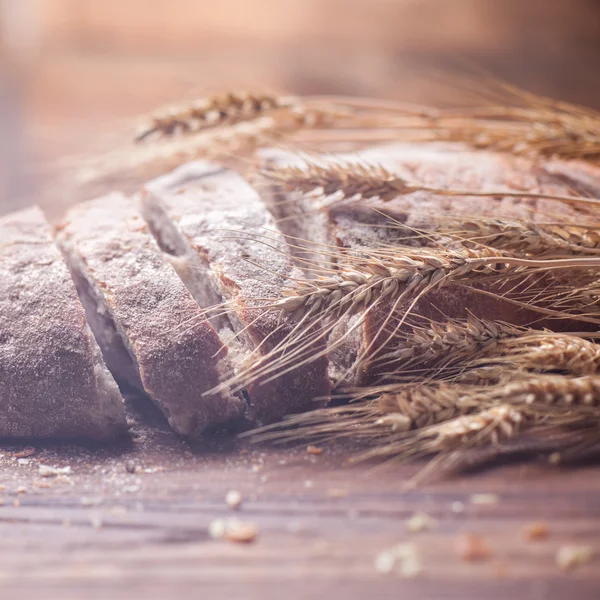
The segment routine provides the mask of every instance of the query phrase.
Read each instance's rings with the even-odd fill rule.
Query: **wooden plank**
[[[600,545],[600,481],[597,469],[587,468],[567,473],[532,465],[504,467],[474,476],[438,482],[409,490],[405,482],[415,471],[415,466],[374,470],[372,465],[348,466],[344,449],[327,448],[317,457],[303,449],[249,448],[246,455],[226,448],[188,446],[166,431],[152,434],[147,431],[131,447],[113,451],[76,447],[40,448],[33,456],[20,460],[7,450],[0,464],[4,505],[0,509],[0,582],[4,591],[29,597],[44,592],[46,598],[107,597],[125,598],[135,594],[192,596],[198,589],[222,597],[271,598],[286,588],[286,597],[301,598],[336,592],[348,598],[402,593],[418,598],[564,598],[567,591],[579,598],[593,598],[600,584],[597,560],[568,575],[555,566],[555,554],[562,544]],[[256,523],[260,534],[254,544],[240,545],[211,539],[207,530],[212,520],[232,515],[223,498],[230,488],[242,492],[243,505],[236,517]],[[412,580],[376,571],[373,560],[381,550],[406,542],[415,544],[424,571]],[[456,555],[455,544],[460,531],[482,535],[492,550],[491,559],[477,563],[466,562]],[[437,521],[431,530],[410,534],[405,521],[416,512],[425,512]],[[548,539],[533,542],[523,538],[523,526],[535,520],[548,521]],[[72,474],[40,478],[40,465],[72,469]],[[472,494],[497,494],[497,503],[474,504]]]

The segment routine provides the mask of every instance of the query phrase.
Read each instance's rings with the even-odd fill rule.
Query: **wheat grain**
[[[506,219],[455,219],[447,218],[436,223],[434,217],[430,230],[437,235],[445,235],[466,245],[481,244],[500,249],[532,256],[552,255],[556,253],[567,254],[594,254],[600,250],[600,231],[592,228],[561,225],[546,225],[524,220],[514,221]]]
[[[481,378],[485,373],[485,379],[490,381],[490,372],[501,373],[503,365],[524,370],[541,371],[554,370],[576,375],[594,374],[600,372],[600,345],[579,336],[530,329],[478,319],[472,316],[465,321],[457,320],[441,323],[431,322],[427,328],[408,323],[405,330],[396,331],[393,342],[396,346],[394,350],[377,355],[371,362],[389,369],[379,376],[383,379],[399,379],[404,371],[408,377],[415,375],[415,369],[427,373],[435,373],[435,377],[447,377],[458,376],[466,379]]]
[[[468,360],[493,353],[501,339],[524,335],[524,330],[507,324],[481,320],[471,316],[466,320],[453,320],[442,323],[431,321],[427,327],[409,323],[406,331],[398,331],[394,338],[395,349],[377,356],[373,361],[384,365],[388,365],[395,370],[395,374],[403,370],[410,370],[417,366],[429,369],[437,369],[463,363]]]
[[[152,138],[168,138],[178,134],[188,135],[219,127],[234,125],[243,122],[252,121],[261,117],[270,117],[276,121],[279,129],[287,131],[308,128],[329,127],[337,116],[343,116],[347,113],[330,106],[310,108],[298,98],[285,97],[268,94],[258,94],[230,92],[202,99],[188,104],[172,107],[157,114],[140,127],[135,137],[135,141],[139,142]]]
[[[475,190],[432,187],[415,182],[409,182],[380,165],[337,160],[320,163],[305,159],[302,166],[271,165],[262,170],[262,175],[289,191],[298,191],[307,193],[321,190],[326,195],[336,194],[342,200],[379,198],[384,201],[389,201],[397,197],[417,192],[428,192],[439,196],[458,197],[475,197],[498,198],[508,197],[557,200],[564,202],[596,205],[600,204],[600,199],[534,192],[503,190]]]
[[[473,250],[466,249],[462,252],[435,253],[421,250],[398,248],[395,252],[387,250],[370,250],[371,260],[349,265],[340,264],[338,275],[333,277],[302,281],[284,292],[286,297],[271,304],[270,308],[293,314],[297,319],[307,314],[318,315],[322,318],[344,314],[354,314],[378,300],[412,297],[431,289],[453,282],[479,278],[483,275],[493,275],[524,272],[530,268],[531,273],[557,269],[580,268],[597,268],[600,264],[600,258],[589,257],[539,260],[525,259],[484,248]]]
[[[409,184],[403,179],[393,174],[387,169],[380,165],[335,163],[319,164],[315,162],[307,162],[302,167],[296,166],[271,166],[262,170],[262,175],[280,185],[288,191],[299,191],[305,193],[321,190],[327,196],[339,193],[345,198],[357,197],[367,199],[377,197],[387,202],[399,196],[417,191],[419,188]]]
[[[391,424],[393,432],[399,428],[395,424],[404,420],[406,430],[423,427],[448,420],[476,409],[480,404],[478,398],[460,394],[460,387],[445,384],[440,382],[426,385],[410,385],[403,387],[397,387],[394,393],[393,387],[389,387],[389,391],[380,395],[377,401],[377,409],[383,415],[375,421],[375,425],[386,425]]]
[[[155,135],[169,137],[178,133],[196,133],[205,129],[226,125],[230,125],[267,115],[276,108],[289,105],[276,96],[265,94],[233,93],[227,93],[203,99],[187,104],[171,107],[151,117],[150,121],[140,127],[135,139],[139,142]]]

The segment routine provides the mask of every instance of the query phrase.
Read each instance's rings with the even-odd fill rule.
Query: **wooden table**
[[[565,545],[591,545],[600,551],[600,477],[596,466],[562,471],[533,463],[498,467],[487,472],[429,483],[411,489],[406,483],[421,466],[393,466],[380,470],[369,464],[348,465],[352,449],[333,445],[318,455],[307,452],[305,446],[288,449],[235,445],[230,438],[217,438],[195,448],[180,440],[156,419],[152,426],[135,426],[133,443],[110,449],[69,446],[37,446],[35,454],[24,458],[23,446],[3,448],[0,469],[3,503],[0,509],[0,588],[6,598],[219,598],[355,598],[378,597],[486,599],[596,599],[600,590],[599,558],[566,574],[555,565],[557,549]],[[413,544],[423,571],[414,578],[405,578],[398,572],[384,574],[375,569],[375,559],[383,550],[405,543]],[[243,544],[210,538],[209,527],[213,520],[232,516],[258,525],[259,534],[253,543]],[[466,562],[456,551],[460,534],[481,535],[492,552],[488,560]],[[417,512],[436,520],[428,530],[410,533],[406,522]],[[539,540],[528,539],[523,529],[534,521],[546,522],[549,536]],[[223,500],[228,490],[239,490],[244,501],[235,514]],[[44,477],[41,464],[71,472]]]
[[[154,430],[137,426],[135,443],[111,449],[38,446],[31,457],[16,458],[22,447],[0,447],[0,497],[0,588],[3,598],[195,598],[276,599],[338,597],[343,598],[398,597],[410,599],[591,599],[600,597],[600,472],[596,466],[564,471],[535,464],[502,466],[485,472],[407,489],[406,483],[419,467],[394,466],[380,471],[369,465],[347,465],[350,448],[332,446],[319,455],[308,454],[304,446],[290,450],[267,447],[241,449],[225,439],[207,446],[190,447],[161,426]],[[31,81],[33,112],[28,122],[33,175],[21,177],[22,198],[6,198],[0,213],[43,199],[49,188],[55,198],[44,205],[54,216],[62,210],[60,190],[50,189],[48,170],[38,174],[33,163],[39,157],[47,161],[92,145],[111,146],[103,137],[110,115],[126,117],[183,94],[197,74],[196,62],[109,61],[93,56],[84,60],[61,55],[47,62]],[[238,517],[258,524],[259,536],[253,544],[237,544],[211,539],[208,524],[231,513],[223,500],[228,489],[240,490],[244,500]],[[424,569],[415,579],[378,572],[373,563],[380,552],[399,543],[413,543]],[[565,544],[594,545],[599,555],[591,563],[566,574],[556,567],[556,551]],[[454,546],[461,531],[481,535],[493,551],[490,559],[474,563],[460,559]],[[437,521],[431,530],[410,534],[405,523],[415,512],[424,512]],[[538,519],[548,523],[549,537],[538,541],[526,540],[522,527]],[[73,473],[41,478],[39,466],[70,467]],[[271,51],[255,63],[275,73],[268,61],[284,66]],[[472,494],[497,494],[496,503],[473,503]],[[396,77],[396,86],[406,85]]]

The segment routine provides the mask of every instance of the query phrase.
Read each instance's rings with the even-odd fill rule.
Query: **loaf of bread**
[[[449,196],[425,190],[386,199],[376,197],[341,203],[339,198],[283,191],[277,184],[265,187],[264,199],[292,243],[290,249],[300,267],[305,266],[306,276],[313,277],[336,267],[336,253],[330,249],[361,251],[396,244],[415,247],[435,245],[420,232],[433,230],[445,219],[499,218],[537,222],[557,221],[583,225],[600,224],[600,219],[582,205],[572,205],[555,200],[496,195],[484,198],[465,195]],[[352,154],[329,155],[320,159],[319,164],[358,165],[380,166],[407,182],[431,188],[480,192],[486,190],[560,195],[579,194],[600,196],[600,170],[578,161],[550,161],[547,165],[527,159],[494,152],[475,151],[459,144],[433,144],[398,144],[370,149]],[[356,385],[371,383],[378,374],[372,360],[357,361],[367,348],[378,348],[381,353],[393,349],[394,341],[388,335],[403,318],[405,305],[396,306],[396,314],[390,317],[392,306],[384,303],[368,313],[364,319],[355,316],[340,321],[329,337],[331,378]],[[557,330],[582,330],[587,324],[572,323],[565,319],[549,320],[502,297],[502,292],[493,297],[478,292],[489,287],[479,283],[472,286],[448,285],[430,292],[411,308],[411,313],[435,320],[466,319],[468,315],[520,325],[549,326]],[[303,166],[304,157],[288,152],[270,150],[263,152],[263,163],[267,169],[279,166]]]

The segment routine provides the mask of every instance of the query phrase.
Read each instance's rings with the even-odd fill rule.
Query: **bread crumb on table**
[[[28,458],[32,456],[36,453],[36,449],[35,448],[31,446],[27,446],[22,450],[13,454],[14,457],[18,459]]]
[[[460,558],[466,561],[479,561],[488,559],[492,554],[490,547],[487,543],[481,536],[469,533],[463,533],[458,535],[455,546],[456,552]]]
[[[53,467],[48,465],[40,464],[38,467],[39,475],[43,477],[50,477],[62,475],[68,475],[72,473],[72,470],[70,466],[60,467]]]
[[[306,450],[308,454],[314,455],[318,455],[322,454],[323,450],[324,449],[313,445],[309,445]]]
[[[326,491],[326,493],[327,497],[332,498],[344,498],[348,496],[348,491],[344,489],[338,488],[331,488]]]
[[[559,548],[556,555],[556,565],[563,570],[570,570],[576,567],[589,563],[595,556],[595,550],[590,546],[583,546],[567,545]]]
[[[543,521],[537,521],[526,524],[523,529],[523,533],[526,539],[533,541],[543,539],[547,537],[549,533],[549,527],[547,523]]]
[[[225,497],[225,502],[231,510],[237,510],[241,507],[242,501],[242,497],[240,492],[236,490],[229,490]]]
[[[420,557],[414,544],[399,544],[382,551],[375,557],[374,565],[377,572],[384,574],[397,573],[404,578],[411,578],[415,577],[421,573],[423,569]]]
[[[407,529],[410,533],[415,533],[420,532],[426,530],[433,529],[437,525],[437,521],[432,517],[425,513],[416,513],[406,521],[406,525]]]
[[[210,536],[214,539],[222,539],[236,543],[251,543],[255,541],[259,532],[258,527],[254,524],[249,522],[245,522],[238,519],[230,518],[226,519],[215,519],[209,525],[208,531]]]
[[[499,497],[497,494],[489,493],[475,493],[470,496],[470,503],[477,505],[486,505],[497,504],[499,501]]]

